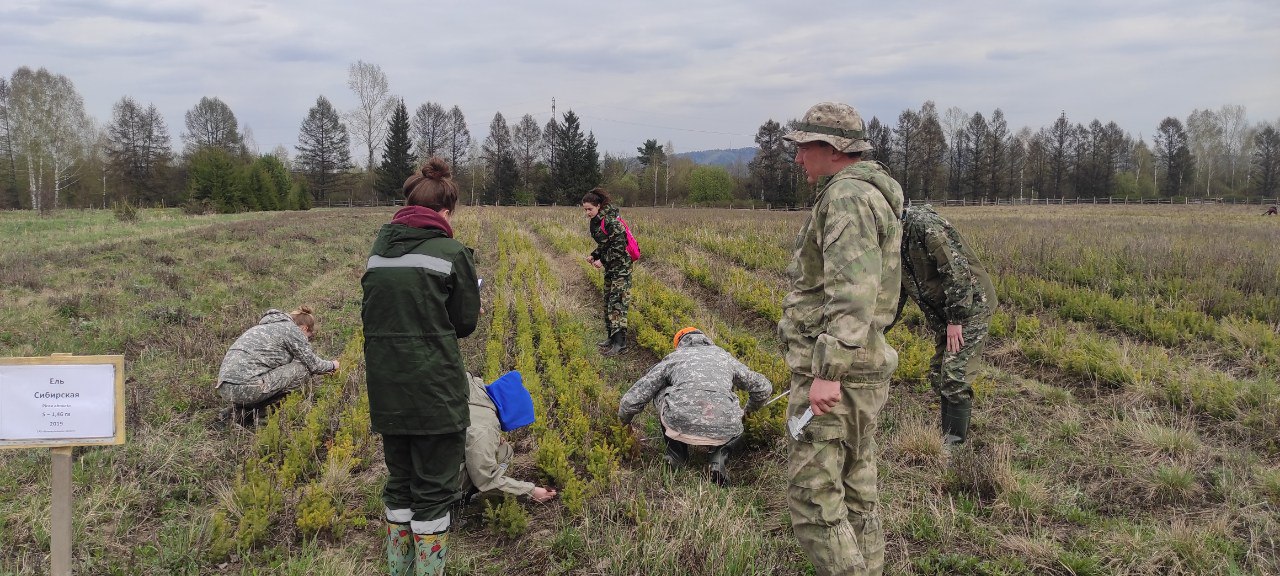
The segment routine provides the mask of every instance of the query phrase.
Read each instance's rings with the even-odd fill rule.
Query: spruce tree
[[[396,106],[389,121],[387,137],[383,149],[381,165],[378,169],[376,190],[380,198],[395,199],[399,197],[404,183],[414,173],[416,160],[412,151],[413,143],[410,136],[410,122],[406,106],[401,98]]]
[[[583,135],[577,115],[571,110],[564,113],[564,123],[556,128],[549,153],[551,157],[551,173],[549,181],[555,197],[562,204],[576,205],[584,193],[600,183],[600,167],[596,141],[593,134]]]
[[[324,200],[339,184],[339,175],[352,167],[349,135],[337,112],[325,97],[320,96],[302,124],[299,136],[297,165],[306,176],[312,197],[316,200]]]

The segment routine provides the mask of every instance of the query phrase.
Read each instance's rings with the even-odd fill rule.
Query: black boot
[[[668,466],[674,469],[683,466],[688,461],[688,445],[668,437],[664,433],[665,451],[664,460]]]
[[[967,432],[971,416],[971,400],[967,398],[951,400],[944,398],[941,401],[941,424],[943,435],[943,444],[948,445],[955,445],[964,443],[967,438]]]
[[[727,470],[727,463],[732,453],[740,444],[742,440],[742,434],[731,439],[724,444],[714,449],[709,455],[709,468],[711,481],[721,487],[727,487],[730,480]]]
[[[621,354],[627,350],[626,335],[626,330],[618,330],[611,335],[608,348],[601,353],[606,356],[613,356]]]

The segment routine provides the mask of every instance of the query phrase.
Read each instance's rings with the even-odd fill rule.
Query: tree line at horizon
[[[461,107],[425,101],[411,114],[404,100],[391,94],[387,77],[377,65],[359,61],[349,66],[348,84],[358,106],[342,113],[322,94],[303,117],[293,154],[281,145],[265,155],[252,150],[252,131],[241,127],[229,105],[215,97],[204,97],[184,114],[181,151],[175,151],[168,127],[157,107],[124,95],[113,107],[111,120],[101,125],[88,115],[71,79],[42,68],[19,67],[10,78],[0,77],[0,208],[45,210],[66,207],[105,207],[112,204],[187,206],[198,212],[297,209],[328,201],[387,201],[398,198],[402,183],[428,157],[439,156],[450,162],[466,204],[576,204],[584,191],[602,184],[626,205],[720,203],[747,200],[777,205],[806,205],[814,191],[793,161],[795,147],[781,138],[795,122],[765,121],[756,133],[756,158],[726,167],[701,165],[676,156],[673,143],[649,139],[636,148],[636,156],[600,155],[595,137],[571,109],[541,125],[529,113],[513,123],[495,112],[483,142],[473,140]],[[871,116],[866,131],[875,149],[870,156],[888,166],[910,199],[990,199],[1052,197],[1204,197],[1275,196],[1280,188],[1280,121],[1250,124],[1241,105],[1193,111],[1185,122],[1171,115],[1160,122],[1149,145],[1143,137],[1134,138],[1113,122],[1071,123],[1064,111],[1049,127],[1011,130],[998,107],[988,116],[953,107],[941,112],[930,100],[918,110],[904,110],[893,125]],[[352,159],[352,139],[364,155],[363,167]]]

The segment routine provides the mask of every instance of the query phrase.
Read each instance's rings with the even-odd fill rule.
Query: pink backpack
[[[628,255],[632,261],[638,261],[641,257],[641,253],[638,244],[624,219],[619,216],[618,220],[623,226],[627,242],[626,249]],[[607,234],[605,227],[604,217],[600,223],[601,232]]]

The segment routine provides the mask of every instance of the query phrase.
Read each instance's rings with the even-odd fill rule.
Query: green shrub
[[[529,513],[516,500],[512,495],[506,493],[501,503],[494,507],[489,500],[485,500],[485,514],[486,526],[490,532],[497,536],[514,539],[524,534],[527,529],[530,519]]]
[[[114,217],[117,221],[129,223],[136,223],[139,219],[139,211],[134,205],[126,201],[120,201],[113,203],[112,208]]]

